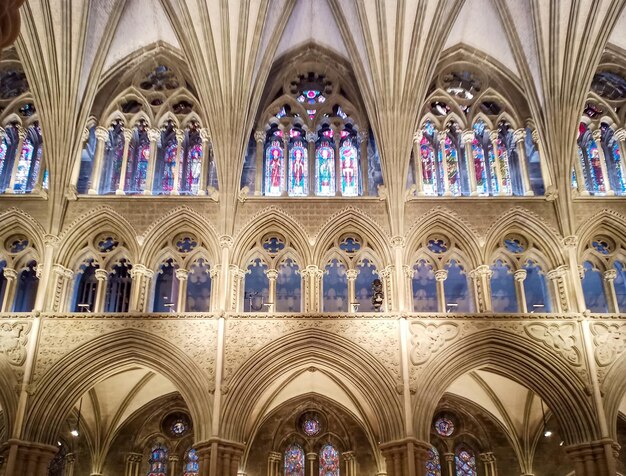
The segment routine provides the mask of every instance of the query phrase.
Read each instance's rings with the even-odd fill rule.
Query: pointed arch
[[[583,220],[576,231],[578,238],[578,254],[580,259],[585,251],[587,245],[596,234],[607,234],[623,245],[621,246],[626,246],[626,216],[612,209],[605,208]]]
[[[8,438],[12,438],[14,429],[15,419],[17,417],[18,395],[15,390],[18,386],[18,381],[14,371],[7,360],[4,356],[0,356],[0,418],[4,418],[4,425],[5,429],[4,433]],[[21,326],[22,325],[27,326],[30,330],[30,323],[25,323],[15,322],[13,325]],[[3,423],[0,420],[0,425]]]

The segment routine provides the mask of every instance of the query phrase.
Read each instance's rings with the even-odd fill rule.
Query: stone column
[[[519,269],[514,272],[515,286],[516,293],[518,304],[518,308],[519,312],[523,313],[527,313],[528,311],[526,300],[524,285],[524,282],[527,276],[527,271],[524,269]]]
[[[65,461],[64,466],[63,476],[74,476],[74,467],[76,459],[76,457],[74,453],[69,453],[64,456]]]
[[[187,286],[188,274],[188,270],[184,269],[177,269],[175,272],[176,277],[179,281],[177,301],[177,312],[181,313],[185,312],[186,308]]]
[[[302,271],[303,281],[304,306],[302,311],[313,313],[320,312],[321,297],[320,296],[321,283],[324,271],[313,265],[309,265]]]
[[[423,132],[420,128],[420,130],[416,131],[413,138],[413,147],[414,167],[413,172],[415,179],[416,190],[417,196],[425,196],[423,185],[423,166],[421,158],[421,154],[420,149],[421,141],[423,137]]]
[[[244,288],[243,284],[244,278],[246,274],[246,270],[241,269],[234,265],[229,266],[231,277],[232,294],[231,297],[230,310],[236,312],[243,312],[243,296]]]
[[[73,276],[73,271],[66,268],[59,264],[52,265],[52,284],[50,287],[50,295],[48,298],[48,309],[54,312],[62,312],[67,311],[69,299],[69,291],[71,280]]]
[[[129,453],[126,458],[125,476],[140,476],[141,463],[142,459],[142,454],[138,453]]]
[[[356,457],[354,451],[347,451],[342,454],[345,465],[345,471],[344,476],[357,476],[357,470]]]
[[[409,302],[407,309],[409,312],[414,311],[412,281],[415,274],[415,270],[411,266],[403,265],[404,279],[405,295]]]
[[[358,137],[360,150],[360,157],[361,179],[362,187],[361,191],[363,196],[369,196],[368,186],[369,186],[368,180],[369,176],[368,171],[368,137],[369,135],[367,131],[362,131],[358,133]]]
[[[439,147],[439,152],[442,158],[441,162],[443,178],[444,192],[443,196],[451,196],[452,194],[450,190],[449,180],[447,159],[445,151],[445,142],[447,134],[445,130],[438,133]]]
[[[132,280],[131,295],[130,305],[129,307],[130,311],[141,312],[146,312],[147,297],[149,285],[154,273],[153,271],[148,269],[143,264],[138,264],[132,267],[130,272]]]
[[[610,313],[619,313],[619,306],[616,293],[614,282],[617,276],[617,272],[616,269],[609,269],[604,272],[604,283],[605,293],[607,297],[608,309]]]
[[[355,313],[358,307],[358,302],[356,301],[355,284],[356,279],[359,273],[356,269],[349,269],[346,271],[346,275],[348,283],[348,313]]]
[[[168,457],[169,469],[168,474],[173,475],[177,475],[178,473],[178,464],[180,460],[179,456],[175,454],[173,454]]]
[[[94,313],[102,313],[104,310],[106,291],[108,275],[107,271],[103,269],[96,269],[95,274],[97,281],[96,297],[94,305]]]
[[[23,441],[15,439],[10,439],[5,444],[7,447],[7,460],[5,464],[5,476],[47,476],[49,464],[59,449],[53,446],[30,442]]]
[[[306,456],[306,463],[307,469],[305,469],[305,474],[308,475],[314,475],[316,474],[314,470],[315,468],[315,463],[317,460],[317,453],[307,453]]]
[[[387,476],[425,476],[425,466],[429,456],[430,444],[411,438],[385,443],[380,446],[381,452],[386,461]]]
[[[265,273],[269,280],[268,298],[269,302],[264,303],[268,305],[267,307],[267,312],[271,313],[275,312],[276,300],[276,282],[278,275],[278,271],[274,269],[269,269],[265,271]]]
[[[277,452],[273,451],[269,453],[268,459],[267,476],[280,476],[280,468],[282,460],[282,454]]]
[[[72,199],[76,200],[77,186],[79,178],[82,159],[82,151],[89,138],[90,131],[86,128],[84,128],[81,140],[82,147],[75,160],[72,169],[69,188],[66,195]],[[0,134],[0,140],[1,138],[1,132]]]
[[[552,292],[552,302],[554,306],[553,311],[558,313],[565,312],[569,312],[570,308],[569,301],[570,301],[565,280],[566,275],[569,273],[567,266],[562,266],[550,271],[546,275],[551,284]]]
[[[109,129],[99,126],[95,130],[95,135],[97,140],[95,153],[91,173],[91,177],[88,192],[88,194],[93,195],[93,194],[97,195],[99,191],[103,165],[103,161],[106,144],[109,138]]]
[[[606,157],[602,144],[601,130],[594,130],[592,134],[593,138],[596,142],[596,148],[598,152],[603,178],[604,189],[607,196],[612,196],[616,194],[612,189],[610,182],[607,168]]]
[[[5,191],[5,193],[14,193],[14,190],[19,162],[21,155],[24,142],[27,136],[27,131],[21,127],[17,125],[18,138],[18,142],[13,162],[9,185]]]
[[[516,144],[517,153],[520,165],[520,172],[522,180],[524,196],[533,196],[534,194],[531,187],[526,154],[525,143],[526,133],[525,129],[521,128],[514,131],[513,133],[513,137]]]
[[[446,303],[445,294],[444,283],[447,278],[448,272],[447,270],[436,270],[435,273],[437,292],[438,312],[445,313],[446,311]]]
[[[128,165],[128,160],[130,144],[131,140],[132,140],[133,130],[125,128],[121,131],[124,137],[124,144],[122,160],[121,168],[120,173],[119,183],[115,193],[117,195],[125,195],[125,187],[126,177]]]
[[[6,282],[5,290],[3,298],[0,309],[1,312],[11,312],[13,308],[14,301],[17,284],[17,280],[18,274],[16,270],[11,268],[4,268],[4,275]]]
[[[495,464],[496,462],[494,454],[491,452],[480,453],[479,456],[480,460],[483,462],[484,468],[484,472],[485,476],[497,476],[496,466]]]
[[[55,235],[47,234],[44,237],[44,251],[42,259],[38,262],[37,271],[37,276],[39,280],[34,310],[41,311],[44,309],[49,284],[52,273],[53,257],[60,242],[59,238]]]
[[[202,146],[201,173],[199,178],[198,191],[198,195],[207,195],[207,177],[209,173],[210,169],[211,148],[210,139],[210,135],[208,129],[202,128],[199,132],[200,138],[202,143],[201,148]]]
[[[482,265],[469,273],[471,280],[472,278],[475,303],[477,312],[488,312],[492,311],[490,284],[490,279],[493,273],[488,265]]]
[[[254,195],[259,196],[263,194],[263,180],[264,172],[263,163],[264,145],[266,137],[266,132],[262,130],[257,130],[254,134],[255,144],[256,142],[255,165],[255,190]]]
[[[613,455],[611,451],[606,451],[606,446],[611,444],[612,440],[600,440],[586,443],[578,444],[567,447],[565,449],[574,465],[576,476],[607,476],[616,474],[616,463]]]
[[[394,288],[393,281],[393,276],[395,271],[395,267],[393,265],[389,265],[379,272],[379,275],[382,282],[384,293],[384,302],[385,304],[383,310],[385,312],[397,310],[397,307],[394,296],[392,294]]]
[[[500,158],[498,152],[498,145],[499,131],[490,131],[489,135],[493,150],[496,178],[498,186],[498,195],[506,195],[503,186],[503,182],[502,171],[500,167]],[[485,151],[485,157],[487,166],[489,166],[488,151]]]
[[[563,239],[563,245],[566,251],[567,260],[570,280],[571,286],[573,292],[574,302],[571,302],[570,308],[575,312],[583,312],[586,308],[580,273],[578,271],[578,258],[577,254],[578,246],[578,237],[574,235],[570,235]]]
[[[589,196],[590,192],[588,191],[584,173],[582,167],[581,163],[579,158],[575,158],[574,163],[574,170],[576,175],[577,183],[577,188],[579,195],[584,196]]]
[[[335,196],[342,196],[342,185],[341,164],[340,155],[341,135],[340,126],[333,126],[333,136],[335,152]]]
[[[444,459],[447,469],[447,474],[451,476],[453,476],[456,474],[455,467],[455,454],[453,453],[444,453]]]
[[[472,144],[475,137],[474,131],[470,129],[463,131],[461,137],[464,148],[465,160],[467,165],[470,188],[470,196],[477,196],[478,194],[477,190],[476,173],[474,160],[472,148]]]
[[[316,150],[316,144],[318,139],[318,135],[313,132],[307,132],[306,137],[308,149],[308,196],[315,196],[315,172]]]
[[[184,152],[183,143],[185,135],[185,131],[180,129],[176,129],[175,133],[177,145],[176,160],[173,179],[174,181],[172,192],[172,195],[180,195],[180,176],[182,167],[182,163],[184,159]]]
[[[158,148],[158,142],[161,136],[161,130],[154,128],[150,128],[147,132],[148,138],[150,142],[150,148],[149,161],[147,170],[145,190],[143,192],[144,195],[152,195],[153,190],[154,186],[154,177],[155,173],[157,156]]]

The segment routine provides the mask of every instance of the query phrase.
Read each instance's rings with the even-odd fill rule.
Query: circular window
[[[189,418],[187,414],[180,412],[176,412],[170,414],[164,418],[162,425],[164,432],[168,434],[172,437],[177,438],[185,436],[190,432],[191,428],[191,423]]]
[[[115,236],[108,234],[104,234],[106,235],[102,235],[96,239],[96,243],[98,250],[102,253],[109,253],[114,250],[119,246],[119,240]]]
[[[504,248],[508,251],[512,253],[518,254],[522,253],[527,250],[528,245],[526,240],[522,237],[518,235],[509,235],[504,238],[503,242]]]
[[[174,241],[174,245],[179,253],[189,253],[198,246],[198,241],[193,236],[189,235],[179,235]]]
[[[598,236],[591,240],[591,245],[595,250],[597,252],[603,255],[608,255],[615,250],[615,246],[612,240],[605,236]]]
[[[454,422],[449,418],[444,416],[436,419],[434,426],[435,431],[442,437],[448,437],[452,435],[455,431],[455,427]]]
[[[313,411],[309,411],[301,415],[298,420],[298,426],[299,430],[307,436],[312,437],[316,436],[320,434],[322,429],[322,420],[320,416],[317,412]]]
[[[5,243],[5,247],[8,252],[12,254],[17,254],[25,250],[29,245],[29,240],[23,235],[15,235],[7,239]]]
[[[427,241],[427,247],[432,253],[437,254],[442,254],[448,251],[449,247],[449,243],[446,237],[440,236],[431,236]]]

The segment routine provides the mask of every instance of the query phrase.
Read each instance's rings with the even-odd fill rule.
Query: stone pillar
[[[5,193],[14,193],[14,189],[19,161],[21,156],[23,145],[27,135],[27,131],[21,127],[17,125],[18,138],[18,142],[13,162],[9,185],[5,191]]]
[[[307,453],[306,456],[306,462],[305,475],[314,475],[316,474],[314,470],[315,468],[315,463],[317,460],[317,453]]]
[[[446,311],[446,305],[445,294],[444,283],[447,278],[448,272],[447,270],[437,270],[435,273],[437,292],[438,312],[445,313]]]
[[[53,446],[37,443],[23,441],[14,439],[10,439],[4,444],[8,447],[7,454],[7,460],[5,464],[5,476],[47,476],[49,464],[59,449]]]
[[[240,307],[235,307],[237,299],[239,301],[239,289],[234,290],[234,284],[233,271],[236,271],[238,268],[231,269],[230,262],[230,251],[233,247],[234,241],[232,237],[228,235],[223,235],[219,237],[219,241],[221,252],[221,270],[219,292],[220,292],[219,307],[215,310],[234,311],[240,311]]]
[[[39,282],[34,310],[41,311],[44,309],[49,284],[52,273],[53,257],[56,249],[60,242],[59,238],[57,236],[50,234],[46,234],[44,237],[44,251],[42,259],[38,262],[37,271],[37,277],[39,278]]]
[[[534,194],[531,187],[526,154],[525,143],[526,133],[525,129],[521,128],[514,131],[513,133],[513,137],[516,144],[517,153],[520,165],[520,171],[523,187],[523,192],[525,196],[533,196]]]
[[[278,275],[278,271],[274,269],[269,269],[265,271],[265,273],[269,280],[268,298],[269,302],[264,303],[268,305],[267,307],[267,312],[271,313],[275,312],[276,298],[276,283]]]
[[[347,451],[342,454],[345,465],[345,471],[344,476],[357,476],[357,470],[356,457],[354,451]]]
[[[230,280],[232,292],[230,306],[229,310],[236,312],[241,312],[243,309],[243,296],[244,288],[243,284],[244,278],[246,274],[246,270],[241,269],[234,265],[229,266],[231,276]]]
[[[379,275],[383,285],[384,295],[384,306],[383,311],[390,311],[397,310],[397,308],[394,297],[392,296],[393,288],[393,275],[395,271],[395,267],[393,265],[389,265],[379,272]]]
[[[368,171],[368,137],[369,135],[367,131],[362,131],[358,133],[358,137],[360,150],[360,157],[361,179],[362,187],[361,191],[363,196],[369,196],[368,185],[369,187],[368,180],[369,176]]]
[[[238,443],[215,438],[210,440],[196,445],[197,454],[199,459],[199,476],[238,476],[239,466],[245,446]]]
[[[179,281],[177,301],[177,312],[181,313],[185,312],[186,308],[187,286],[188,274],[188,270],[184,269],[177,269],[175,272],[176,277]]]
[[[475,302],[477,312],[488,312],[492,311],[490,284],[490,279],[493,273],[488,265],[482,265],[469,273],[471,279],[472,279]]]
[[[574,235],[570,235],[563,239],[563,244],[566,251],[566,254],[571,285],[574,299],[570,306],[574,312],[583,312],[586,308],[582,286],[581,277],[580,273],[578,271],[578,258],[577,254],[578,246],[578,237]]]
[[[104,310],[106,291],[108,275],[107,271],[103,269],[96,269],[95,274],[97,281],[96,297],[94,305],[94,313],[102,313]]]
[[[348,313],[356,313],[358,306],[358,302],[356,301],[355,284],[356,279],[359,273],[356,269],[349,269],[346,271],[346,275],[348,283]]]
[[[483,462],[484,468],[484,476],[497,476],[496,464],[495,455],[491,452],[480,453],[479,456],[480,460]]]
[[[74,274],[72,270],[64,268],[61,264],[56,264],[52,266],[52,282],[50,288],[50,295],[48,298],[48,304],[47,308],[53,312],[63,312],[67,311],[69,304],[70,284]]]
[[[603,178],[604,189],[607,196],[612,196],[616,194],[612,189],[610,182],[607,168],[606,157],[602,145],[601,130],[594,130],[592,134],[593,138],[596,142],[596,149],[598,152]]]
[[[219,286],[219,274],[220,276],[221,265],[217,265],[209,269],[209,276],[211,280],[210,310],[212,311],[218,308]]]
[[[470,196],[477,196],[478,194],[477,190],[476,173],[474,160],[472,148],[472,144],[475,137],[474,131],[470,129],[468,130],[464,130],[461,135],[462,141],[464,147],[465,161],[467,165],[470,188]]]
[[[453,453],[444,453],[444,459],[447,469],[447,474],[453,476],[456,474],[455,467],[455,454]]]
[[[254,133],[254,137],[256,145],[255,164],[255,190],[254,195],[259,196],[263,194],[263,178],[264,174],[263,161],[264,145],[266,137],[265,131],[259,130]]]
[[[406,243],[404,237],[398,235],[392,237],[390,241],[393,253],[393,265],[390,269],[392,273],[390,276],[391,280],[388,279],[383,282],[385,295],[389,298],[386,302],[385,310],[391,310],[403,312],[411,309],[408,297],[413,294],[405,295],[405,288],[402,284],[405,278],[404,263],[404,259]],[[389,300],[393,296],[393,300]]]
[[[211,148],[210,139],[210,135],[208,129],[202,128],[199,132],[201,143],[202,148],[201,171],[198,187],[198,195],[207,195],[207,177],[209,173],[210,169]]]
[[[182,167],[182,163],[184,159],[184,152],[183,143],[185,135],[185,131],[180,129],[176,129],[175,133],[177,145],[176,158],[176,162],[174,170],[173,184],[172,195],[180,195],[180,176]]]
[[[524,269],[517,269],[514,274],[515,283],[515,287],[518,304],[518,311],[522,313],[527,313],[528,311],[526,300],[524,285],[524,282],[527,276],[527,271]]]
[[[0,312],[11,312],[13,309],[15,294],[17,286],[17,280],[18,274],[16,270],[11,268],[4,268],[4,276],[6,280],[5,292],[3,298],[0,309]]]
[[[141,312],[146,312],[147,296],[150,282],[153,276],[154,272],[148,269],[142,264],[138,264],[132,267],[130,272],[132,280],[131,295],[130,305],[129,307],[130,311]]]
[[[80,170],[82,159],[82,151],[89,139],[90,129],[84,128],[81,140],[82,147],[75,160],[72,169],[70,180],[70,184],[67,192],[67,196],[75,200],[77,191],[77,186],[80,174]],[[2,135],[0,130],[0,140]]]
[[[76,459],[76,457],[74,453],[69,453],[65,455],[64,460],[65,458],[63,476],[74,476],[74,467]]]
[[[576,476],[612,476],[616,474],[616,462],[612,451],[607,451],[607,446],[612,446],[612,440],[601,440],[578,444],[566,447],[565,449],[574,465]]]
[[[142,454],[138,453],[129,453],[126,458],[125,476],[140,476],[140,472],[142,459]]]
[[[409,312],[414,311],[413,295],[412,282],[415,272],[415,271],[412,267],[407,265],[403,265],[404,277],[405,296],[406,296],[409,302],[409,305],[407,309]]]
[[[423,136],[423,132],[421,129],[415,132],[413,140],[413,147],[414,167],[413,172],[415,179],[416,190],[417,196],[423,196],[425,195],[423,187],[423,166],[421,158],[420,146]]]
[[[580,158],[577,157],[574,161],[574,169],[576,176],[577,184],[577,188],[579,195],[584,196],[589,196],[590,192],[588,191],[584,173],[581,165]]]
[[[128,165],[128,160],[130,144],[132,139],[133,131],[134,130],[125,128],[121,131],[124,137],[124,144],[122,160],[120,175],[118,186],[115,193],[117,195],[125,195],[125,187],[126,177]]]
[[[313,132],[307,132],[306,137],[308,149],[308,196],[315,196],[315,173],[316,151],[316,144],[318,139],[318,135]]]
[[[95,153],[91,173],[91,177],[88,192],[91,196],[93,194],[97,195],[99,191],[103,165],[103,161],[106,144],[109,138],[109,129],[99,126],[95,130],[95,135],[97,140]]]
[[[498,145],[499,131],[490,131],[489,135],[492,146],[494,158],[496,177],[497,182],[498,186],[498,195],[506,195],[506,194],[503,188],[503,182],[502,171],[500,167],[500,158],[498,154]],[[485,154],[486,162],[487,166],[489,166],[488,155],[488,150]]]
[[[607,297],[608,309],[610,313],[619,313],[619,306],[616,293],[614,282],[617,276],[617,272],[616,269],[609,269],[604,272],[604,283],[605,293]]]
[[[168,474],[173,475],[177,475],[178,473],[178,464],[180,460],[179,456],[175,454],[173,454],[168,457],[169,469]]]
[[[430,444],[411,438],[406,439],[383,444],[380,447],[382,454],[386,461],[387,476],[426,476],[425,466],[428,459],[428,453],[431,447]]]
[[[267,476],[280,476],[280,468],[282,460],[282,457],[281,453],[275,452],[273,451],[269,453],[268,459]]]
[[[565,312],[569,312],[570,308],[570,300],[565,278],[569,273],[568,266],[561,266],[553,270],[549,271],[546,275],[551,284],[552,292],[552,302],[554,306],[553,311],[558,313]]]
[[[439,147],[439,152],[442,158],[441,162],[443,173],[444,196],[451,196],[452,194],[450,190],[447,159],[445,151],[445,142],[447,134],[447,130],[445,130],[438,133]]]
[[[315,265],[308,265],[302,272],[303,277],[304,301],[304,312],[308,312],[313,313],[320,312],[321,308],[321,298],[320,294],[322,278],[324,272]]]
[[[155,173],[157,156],[158,148],[158,142],[161,136],[161,130],[154,128],[150,128],[147,132],[148,138],[150,142],[150,148],[149,161],[147,170],[145,190],[143,192],[144,195],[151,195],[154,187],[154,177]]]

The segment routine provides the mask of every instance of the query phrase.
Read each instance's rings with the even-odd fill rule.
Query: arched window
[[[184,466],[184,471],[183,476],[197,476],[199,473],[199,458],[195,449],[192,448],[187,451],[185,455]]]
[[[584,274],[582,280],[582,285],[586,306],[591,312],[602,313],[608,312],[608,305],[604,289],[603,274],[589,261],[585,261],[583,264],[583,270]]]
[[[97,143],[96,133],[95,135],[96,126],[92,126],[88,131],[87,139],[84,144],[81,154],[81,160],[79,176],[77,183],[77,193],[82,194],[86,194],[89,188],[89,184],[91,177]]]
[[[148,135],[148,124],[144,121],[139,121],[134,128],[129,148],[128,162],[125,180],[125,185],[124,189],[126,194],[136,194],[143,193],[146,189],[146,184],[148,168],[150,161],[150,141]]]
[[[123,131],[123,123],[118,121],[109,128],[109,137],[104,154],[104,158],[99,193],[104,194],[114,194],[119,187],[125,142]]]
[[[441,476],[441,467],[439,453],[433,445],[428,451],[428,459],[426,463],[426,476]]]
[[[200,181],[203,170],[203,156],[204,152],[202,148],[202,141],[197,124],[193,124],[186,132],[185,136],[183,161],[181,165],[180,182],[179,189],[181,194],[192,195],[197,195],[199,191]]]
[[[378,273],[374,264],[368,259],[363,259],[357,264],[356,269],[358,272],[355,282],[355,298],[359,306],[358,308],[359,312],[371,312],[375,311],[374,304],[372,300],[373,296],[373,284],[374,280],[378,279]]]
[[[333,259],[326,265],[323,277],[323,312],[348,312],[349,307],[348,298],[348,285],[345,264],[337,259]]]
[[[626,181],[624,175],[624,161],[620,149],[619,142],[615,136],[613,129],[607,123],[601,123],[601,135],[602,145],[606,162],[608,177],[611,188],[616,194],[621,195],[626,194]]]
[[[16,126],[7,126],[2,135],[1,133],[2,140],[0,143],[0,193],[4,193],[9,186],[15,158],[16,154],[16,150],[19,140],[19,134]]]
[[[477,121],[474,125],[474,137],[472,140],[473,169],[475,176],[477,194],[480,196],[490,195],[495,188],[495,184],[492,180],[490,164],[487,162],[485,151],[489,146],[489,142],[488,137],[485,137],[486,133],[485,124],[481,121]]]
[[[123,259],[114,265],[108,276],[104,310],[106,312],[127,312],[129,307],[131,287],[132,279],[130,273],[132,267],[128,261]]]
[[[268,266],[258,257],[249,264],[245,278],[244,291],[244,312],[261,312],[266,310],[264,305],[269,301],[269,279],[267,275]]]
[[[331,444],[327,444],[321,448],[319,455],[319,476],[340,476],[340,466],[339,453],[335,447]]]
[[[76,312],[93,312],[96,300],[97,282],[95,272],[98,266],[93,260],[86,260],[79,268],[76,277],[76,284],[73,311]]]
[[[624,262],[616,261],[614,264],[617,274],[614,283],[618,306],[620,313],[626,313],[626,265]]]
[[[494,312],[518,312],[518,305],[513,272],[510,266],[501,260],[497,260],[491,267],[492,273],[491,284],[492,307]]]
[[[421,258],[413,267],[414,273],[412,281],[413,295],[413,309],[417,312],[434,312],[438,311],[438,304],[437,287],[433,265]]]
[[[354,144],[356,143],[356,133],[350,128],[346,127],[340,134],[340,144],[339,153],[341,180],[341,191],[343,196],[349,196],[353,197],[359,195],[359,161],[357,148]]]
[[[289,144],[289,167],[288,194],[291,196],[306,196],[308,193],[308,153],[304,136],[304,131],[298,127],[291,130],[291,136]]]
[[[151,454],[148,462],[149,464],[149,470],[146,476],[167,476],[168,450],[161,445],[157,445],[152,448]]]
[[[528,312],[551,312],[551,304],[544,272],[536,262],[528,260],[525,264],[523,268],[527,273],[524,282],[524,292],[526,300],[526,304]]]
[[[477,476],[477,472],[475,455],[473,451],[468,447],[464,445],[460,445],[456,447],[455,456],[455,460],[456,476]]]
[[[281,312],[300,312],[302,299],[301,290],[301,285],[302,281],[298,265],[292,259],[288,258],[280,263],[277,269],[278,273],[276,284],[276,311]]]
[[[13,309],[14,312],[31,312],[34,308],[39,283],[39,279],[37,276],[37,263],[34,261],[30,261],[20,273],[19,275]]]
[[[283,189],[283,182],[285,171],[284,158],[282,142],[282,131],[276,130],[272,133],[274,136],[267,146],[265,154],[265,195],[270,196],[281,196]]]
[[[27,133],[22,145],[22,149],[19,156],[13,191],[16,193],[31,193],[36,184],[39,174],[43,149],[42,145],[41,132],[37,124],[28,128]]]
[[[335,164],[333,136],[331,130],[327,129],[321,133],[321,137],[316,148],[316,195],[321,196],[335,196]]]
[[[580,123],[579,129],[578,148],[578,156],[580,163],[583,177],[576,177],[577,181],[585,181],[586,189],[590,194],[604,194],[606,191],[605,182],[605,178],[603,174],[601,160],[598,145],[594,139],[590,131],[584,123]]]
[[[434,124],[430,121],[425,121],[422,131],[422,137],[419,146],[422,169],[423,190],[425,195],[438,195],[443,188],[440,182],[440,162],[436,158],[435,143],[437,139]]]
[[[446,311],[451,312],[472,312],[474,308],[473,300],[470,294],[467,274],[462,266],[456,260],[452,259],[443,267],[447,272],[447,276],[444,282],[444,291],[446,306]]]
[[[497,144],[498,154],[497,166],[499,167],[502,184],[502,191],[501,195],[523,195],[523,187],[519,170],[519,163],[516,146],[513,136],[513,131],[509,125],[505,123],[499,124]]]
[[[450,123],[446,131],[444,132],[445,136],[443,143],[443,156],[442,160],[446,160],[445,168],[447,172],[448,193],[455,196],[460,196],[463,191],[466,195],[468,187],[462,187],[462,182],[461,163],[459,151],[460,138],[460,134],[458,130],[458,126],[454,123]]]
[[[541,167],[541,160],[537,144],[534,138],[533,130],[528,127],[525,130],[524,144],[531,189],[536,196],[544,195],[545,189]]]
[[[177,310],[176,306],[178,301],[178,293],[179,281],[175,275],[175,272],[177,267],[172,259],[169,259],[160,266],[158,271],[155,276],[154,306],[153,307],[154,312],[171,312]]]
[[[186,308],[186,312],[206,312],[210,310],[211,300],[211,291],[212,283],[210,275],[210,266],[204,259],[200,258],[190,266],[187,281]]]
[[[482,194],[487,195],[497,196],[500,191],[500,187],[498,179],[498,171],[496,168],[498,164],[493,148],[490,131],[486,128],[486,124],[482,120],[478,120],[474,125],[474,131],[475,137],[478,142],[480,147],[476,149],[480,151],[479,156],[481,152],[483,157],[482,160],[485,168],[484,171],[484,177],[486,181],[486,187]],[[476,155],[475,157],[475,168],[476,166]]]
[[[284,476],[305,476],[305,456],[304,451],[300,445],[296,444],[292,444],[284,451]]]
[[[163,129],[161,133],[161,142],[162,146],[158,149],[155,169],[154,192],[158,194],[170,194],[174,188],[174,178],[178,155],[178,149],[177,132],[174,124],[170,121]]]

